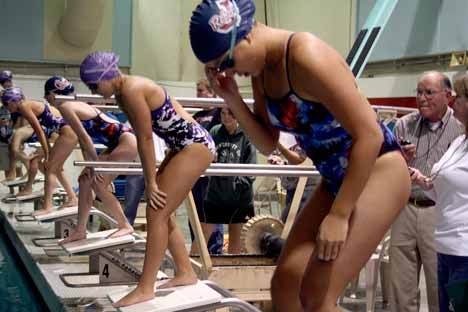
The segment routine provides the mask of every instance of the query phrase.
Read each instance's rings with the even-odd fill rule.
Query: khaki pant
[[[429,312],[439,312],[438,303],[437,268],[437,259],[434,241],[434,233],[436,213],[435,207],[418,207],[408,203],[392,226],[390,253],[391,287],[390,306],[392,312],[415,312],[419,311],[420,303],[420,291],[419,287],[421,267],[423,267],[425,275]]]

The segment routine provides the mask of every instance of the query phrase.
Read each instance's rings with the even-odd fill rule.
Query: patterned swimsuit
[[[289,45],[292,37],[291,35],[287,43],[286,54],[286,71],[290,92],[280,99],[272,99],[266,96],[265,98],[268,115],[273,126],[283,131],[294,134],[298,143],[301,147],[311,159],[323,178],[326,188],[331,194],[336,195],[341,185],[348,166],[349,153],[353,143],[351,136],[347,132],[338,122],[330,112],[320,103],[309,101],[301,98],[292,90],[288,69],[288,59]],[[391,131],[381,123],[379,123],[384,136],[384,140],[379,155],[396,150],[400,150],[399,144]]]
[[[152,120],[152,126],[154,133],[164,140],[167,146],[172,150],[177,152],[189,145],[195,143],[203,144],[208,147],[211,152],[215,155],[216,149],[214,142],[207,130],[198,124],[187,121],[177,114],[171,102],[170,97],[165,93],[165,100],[162,106],[151,112]]]
[[[111,151],[119,144],[119,140],[122,134],[127,132],[131,133],[134,131],[117,120],[115,122],[111,122],[104,120],[101,116],[102,112],[96,110],[97,116],[91,119],[87,120],[82,120],[81,122],[84,128],[88,134],[92,139],[94,143],[103,144]]]
[[[65,121],[62,117],[54,116],[50,110],[49,106],[45,103],[43,112],[38,116],[37,117],[38,120],[42,127],[46,129],[44,132],[49,139],[53,132],[59,134],[61,129],[62,128],[66,125],[67,125]]]

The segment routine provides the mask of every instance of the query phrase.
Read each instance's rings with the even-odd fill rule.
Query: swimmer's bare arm
[[[270,124],[267,115],[263,98],[258,86],[258,79],[252,78],[252,85],[254,93],[254,112],[252,113],[244,102],[241,96],[237,85],[233,77],[227,77],[214,71],[208,67],[205,67],[206,74],[214,90],[219,96],[223,98],[238,121],[241,127],[246,133],[250,140],[257,148],[260,152],[266,155],[271,154],[276,147],[279,135],[279,131],[273,128]]]
[[[288,160],[288,164],[293,165],[298,165],[304,162],[306,158],[303,154],[290,150],[280,143],[277,144],[278,149],[284,157]]]
[[[43,150],[45,159],[47,161],[49,157],[50,147],[49,143],[45,134],[36,116],[32,110],[32,109],[31,105],[26,104],[28,103],[23,102],[23,103],[19,105],[19,110],[22,115],[29,123],[32,127],[36,134]]]
[[[94,147],[93,141],[84,128],[79,117],[78,116],[76,110],[76,102],[64,102],[58,107],[63,117],[71,127],[76,134],[79,140],[80,146],[81,147],[84,159],[88,161],[94,161],[98,160],[98,156]]]
[[[119,104],[125,107],[125,111],[134,130],[137,138],[137,145],[142,164],[144,175],[146,193],[148,204],[151,208],[156,209],[164,208],[166,194],[159,190],[156,181],[156,163],[152,133],[152,125],[151,112],[143,92],[143,86],[135,82],[132,86],[126,86],[122,93],[122,103]]]

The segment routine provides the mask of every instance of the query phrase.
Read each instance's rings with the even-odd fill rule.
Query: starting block
[[[26,183],[28,179],[26,178],[16,178],[16,179],[9,181],[4,181],[1,183],[5,186],[9,187],[9,192],[10,194],[14,194],[14,188],[17,187],[18,187],[19,190],[22,190],[23,187]],[[34,181],[34,183],[43,182],[45,181],[45,178],[42,176],[37,176]]]
[[[155,298],[151,300],[126,307],[117,309],[122,312],[162,312],[185,311],[197,312],[214,310],[226,307],[235,307],[243,311],[254,312],[261,312],[257,308],[237,298],[229,292],[211,281],[198,281],[197,284],[164,289],[155,289]],[[127,290],[121,290],[107,294],[110,301],[114,303],[118,301],[130,292],[132,289]],[[158,282],[155,288],[160,285],[164,282]]]
[[[129,234],[124,236],[113,238],[108,238],[116,229],[87,234],[87,239],[76,241],[61,245],[67,254],[72,255],[89,255],[89,271],[82,273],[69,273],[61,274],[60,277],[64,284],[69,287],[92,287],[116,285],[125,285],[137,283],[141,275],[140,270],[125,261],[122,255],[116,251],[129,247],[133,247],[138,244],[144,244],[147,242],[135,234]],[[159,271],[158,276],[159,279],[168,277],[163,273]]]
[[[37,216],[33,216],[34,220],[43,223],[47,223],[54,222],[55,228],[54,233],[54,237],[48,237],[36,238],[32,240],[33,244],[39,247],[50,247],[57,246],[60,239],[65,238],[69,236],[71,230],[75,227],[75,223],[78,216],[78,209],[77,205],[72,207],[69,207],[55,210],[47,214]],[[100,216],[105,219],[111,224],[116,224],[116,221],[109,216],[93,207],[90,210],[90,215],[95,215]]]
[[[39,191],[35,191],[30,194],[22,196],[10,196],[1,200],[7,203],[15,203],[13,202],[22,203],[33,202],[34,206],[34,210],[39,210],[40,203],[44,196],[44,189]],[[59,202],[57,203],[63,203],[66,197],[66,192],[62,189],[58,189],[53,193],[53,198]],[[35,218],[29,219],[22,219],[19,214],[17,217],[17,221],[35,221]]]

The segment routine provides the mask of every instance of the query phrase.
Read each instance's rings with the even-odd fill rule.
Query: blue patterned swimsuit
[[[32,136],[25,140],[25,143],[32,143],[39,142],[39,138],[35,131],[32,135]],[[49,139],[53,132],[49,131],[48,129],[41,125],[41,127],[43,130],[46,136],[46,138],[47,136]]]
[[[326,188],[331,194],[336,195],[341,185],[347,169],[350,150],[353,143],[352,138],[334,117],[322,104],[306,100],[299,97],[292,88],[288,70],[288,64],[289,46],[292,36],[292,34],[288,40],[286,51],[286,71],[290,92],[280,99],[272,99],[265,95],[266,107],[270,121],[274,127],[286,132],[294,134],[298,143],[312,161],[323,178]],[[384,140],[379,155],[392,151],[400,150],[399,144],[391,131],[381,123],[379,123],[384,136]]]
[[[53,132],[59,134],[61,129],[62,128],[66,125],[67,125],[65,121],[62,117],[54,116],[50,110],[49,106],[45,103],[43,112],[39,115],[37,116],[38,122],[46,129],[44,132],[49,139]]]
[[[132,134],[133,130],[117,120],[116,119],[114,123],[103,119],[101,116],[102,112],[96,110],[97,116],[91,119],[87,120],[82,120],[81,122],[84,128],[88,134],[92,139],[94,143],[103,144],[111,151],[118,146],[121,135],[128,132]],[[115,119],[109,116],[110,118]]]
[[[152,120],[152,126],[154,133],[164,140],[167,146],[172,150],[177,152],[180,151],[187,146],[194,143],[199,143],[205,145],[215,156],[216,150],[215,144],[208,131],[198,124],[186,120],[176,113],[169,96],[165,92],[165,100],[162,106],[151,112]]]

